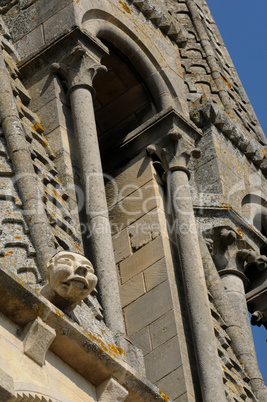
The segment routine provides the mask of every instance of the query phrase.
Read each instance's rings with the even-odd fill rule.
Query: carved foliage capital
[[[62,63],[56,63],[52,64],[51,68],[51,72],[57,74],[62,78],[63,78],[68,87],[69,93],[75,88],[79,87],[83,87],[88,89],[92,92],[94,92],[93,87],[93,80],[97,74],[102,74],[106,72],[107,68],[94,59],[93,55],[90,54],[81,44],[75,47],[68,58]]]
[[[208,243],[208,247],[212,255],[215,264],[220,274],[235,273],[243,278],[246,285],[247,281],[255,271],[262,271],[267,269],[267,257],[252,249],[251,245],[233,229],[229,227],[216,227],[206,233],[205,234],[206,242]]]
[[[164,172],[163,179],[165,179],[166,173],[169,171],[181,170],[185,171],[188,175],[190,177],[187,167],[191,157],[195,158],[199,158],[202,152],[197,148],[195,148],[185,140],[180,132],[179,128],[174,124],[172,128],[168,133],[167,146],[163,147],[159,145],[154,144],[148,145],[147,150],[148,154],[152,155],[156,155],[160,162]]]

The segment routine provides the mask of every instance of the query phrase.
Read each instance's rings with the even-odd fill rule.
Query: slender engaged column
[[[249,318],[245,293],[245,286],[247,282],[246,271],[250,269],[261,271],[267,269],[267,258],[259,254],[250,247],[246,240],[241,238],[232,228],[220,226],[212,229],[213,233],[211,237],[212,242],[210,242],[213,259],[219,274],[221,277],[221,282],[226,290],[228,299],[235,314],[235,321],[229,324],[226,319],[226,324],[228,325],[227,332],[231,338],[238,358],[243,362],[245,370],[249,378],[249,382],[258,400],[263,401],[267,400],[267,390],[261,375],[258,365]],[[240,344],[240,336],[242,336],[242,341]],[[242,334],[240,334],[239,328],[241,328]]]
[[[230,302],[237,317],[237,324],[243,329],[242,350],[243,353],[238,356],[240,360],[244,362],[245,369],[251,381],[249,381],[253,391],[260,402],[266,401],[267,395],[267,390],[258,365],[252,332],[250,324],[245,293],[244,283],[241,277],[233,274],[224,274],[221,278]]]
[[[208,402],[225,402],[225,394],[222,379],[212,321],[200,250],[196,225],[192,203],[188,176],[189,172],[187,168],[187,164],[191,156],[199,157],[199,151],[194,149],[183,151],[183,148],[188,146],[179,134],[173,130],[170,134],[173,148],[164,149],[153,145],[148,147],[148,152],[152,154],[156,152],[162,162],[172,207],[172,212],[176,230],[177,244],[179,253],[180,263],[183,275],[190,320],[193,336],[203,401]]]
[[[96,272],[99,282],[99,290],[106,324],[114,331],[125,332],[120,300],[117,274],[114,256],[103,176],[97,132],[94,113],[92,94],[94,91],[92,85],[93,79],[97,72],[106,69],[80,46],[73,51],[68,64],[60,65],[53,65],[53,71],[57,71],[66,77],[69,89],[68,93],[70,100],[74,126],[80,160],[80,166],[85,194],[87,219],[91,235],[91,243],[94,263]]]

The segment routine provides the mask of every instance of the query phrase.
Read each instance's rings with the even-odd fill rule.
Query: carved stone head
[[[93,291],[97,283],[97,277],[95,276],[93,267],[90,261],[85,257],[77,253],[66,251],[59,251],[49,262],[47,268],[47,273],[48,283],[42,293],[55,305],[67,313],[69,313],[85,298]]]

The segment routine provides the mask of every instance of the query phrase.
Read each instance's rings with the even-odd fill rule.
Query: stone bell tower
[[[266,139],[240,81],[205,0],[14,0],[0,2],[1,23],[0,82],[0,239],[0,349],[0,400],[7,401],[113,402],[170,401],[184,402],[267,401],[267,390],[258,367],[250,325],[248,311],[252,312],[252,324],[267,326],[267,234]]]

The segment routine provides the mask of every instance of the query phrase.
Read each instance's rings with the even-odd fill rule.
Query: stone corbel
[[[128,395],[128,391],[121,385],[118,383],[119,382],[112,377],[100,384],[97,389],[97,398],[98,402],[124,402]]]
[[[45,361],[46,355],[49,349],[51,344],[56,336],[56,331],[52,328],[43,322],[41,318],[37,317],[37,319],[29,325],[26,329],[28,331],[23,341],[24,353],[38,364],[38,365],[43,366]]]

